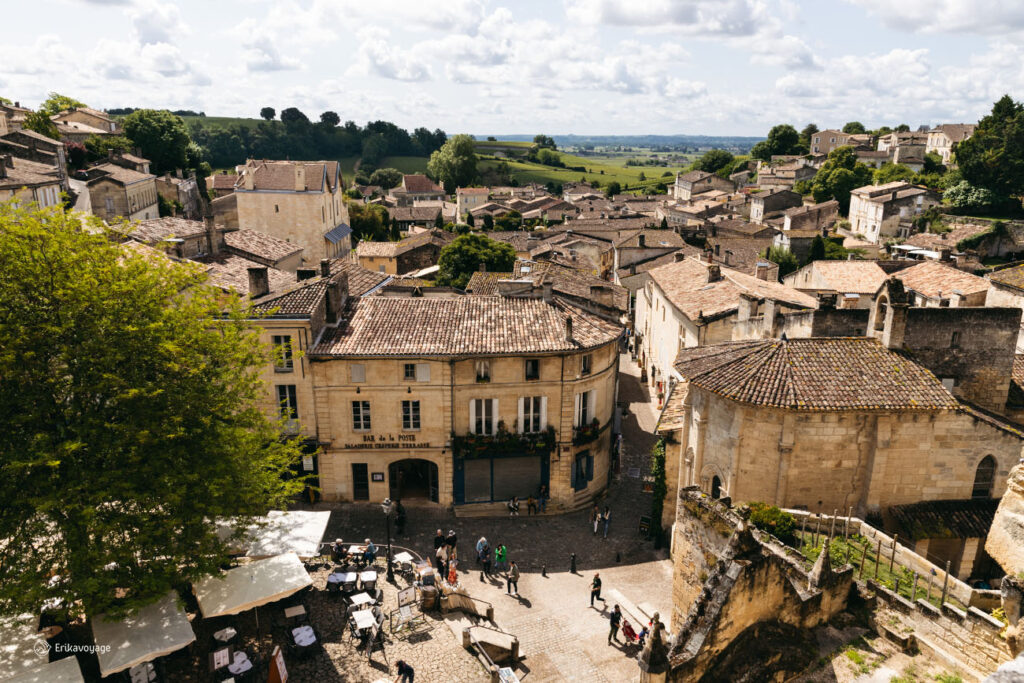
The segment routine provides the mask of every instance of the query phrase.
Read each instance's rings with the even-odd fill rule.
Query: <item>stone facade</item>
[[[95,215],[109,222],[121,217],[131,221],[153,219],[159,216],[155,178],[150,176],[126,184],[113,178],[103,177],[88,182],[91,204]]]
[[[698,194],[712,190],[719,190],[727,192],[734,192],[735,186],[732,181],[718,177],[717,175],[701,171],[692,171],[685,174],[677,174],[673,190],[673,195],[676,200],[683,201],[688,201]]]
[[[897,181],[883,185],[858,188],[851,193],[849,213],[850,231],[856,235],[862,235],[866,241],[877,244],[891,237],[908,237],[910,233],[910,221],[928,208],[937,205],[939,201],[938,196],[933,192],[902,181]]]
[[[787,209],[802,206],[802,196],[798,193],[786,189],[782,189],[752,196],[750,202],[750,221],[759,224]]]

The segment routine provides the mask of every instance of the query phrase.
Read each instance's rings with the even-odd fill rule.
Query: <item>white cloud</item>
[[[391,36],[390,32],[380,27],[369,27],[358,30],[357,35],[359,43],[356,48],[356,58],[347,73],[351,75],[371,76],[402,81],[414,81],[429,80],[431,76],[430,71],[425,62],[425,55],[419,54],[415,45],[410,49],[402,48]]]
[[[138,40],[143,44],[170,43],[184,34],[188,34],[188,28],[183,20],[178,6],[168,2],[159,2],[155,0],[142,0],[126,11]]]
[[[1016,0],[846,0],[867,10],[870,14],[879,18],[889,27],[906,32],[945,33],[972,33],[986,35],[1002,35],[1024,30],[1024,3]]]
[[[670,27],[674,30],[705,36],[751,36],[758,32],[762,21],[767,18],[765,3],[759,0],[690,0],[682,2],[675,0],[648,0],[642,3],[631,0],[566,0],[566,12],[571,20],[583,23],[643,27]]]

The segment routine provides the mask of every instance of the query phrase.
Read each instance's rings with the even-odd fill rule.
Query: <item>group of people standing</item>
[[[453,584],[457,583],[457,567],[458,563],[457,552],[457,536],[454,530],[449,530],[448,535],[444,535],[441,529],[438,529],[434,540],[434,550],[435,564],[438,574],[444,579]]]
[[[520,571],[515,561],[508,559],[508,550],[504,543],[499,543],[493,548],[494,568],[495,572],[505,571],[507,594],[518,597],[518,582],[520,575]],[[481,536],[476,545],[477,557],[477,563],[482,565],[481,581],[491,576],[491,547],[486,537]]]

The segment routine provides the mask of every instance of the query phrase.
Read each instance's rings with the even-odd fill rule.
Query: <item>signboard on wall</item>
[[[344,449],[411,449],[430,448],[430,442],[417,442],[418,434],[363,434],[361,443],[344,443]]]
[[[271,656],[269,668],[268,683],[287,683],[288,679],[288,675],[282,651],[280,647],[275,645],[274,649]]]
[[[371,472],[371,478],[373,482],[384,482],[385,477],[383,472]]]

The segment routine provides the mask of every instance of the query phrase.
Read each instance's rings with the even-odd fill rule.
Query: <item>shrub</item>
[[[782,510],[776,506],[756,501],[749,504],[751,512],[750,521],[755,527],[772,535],[787,544],[793,544],[796,540],[795,530],[796,526],[796,521],[793,515]]]

